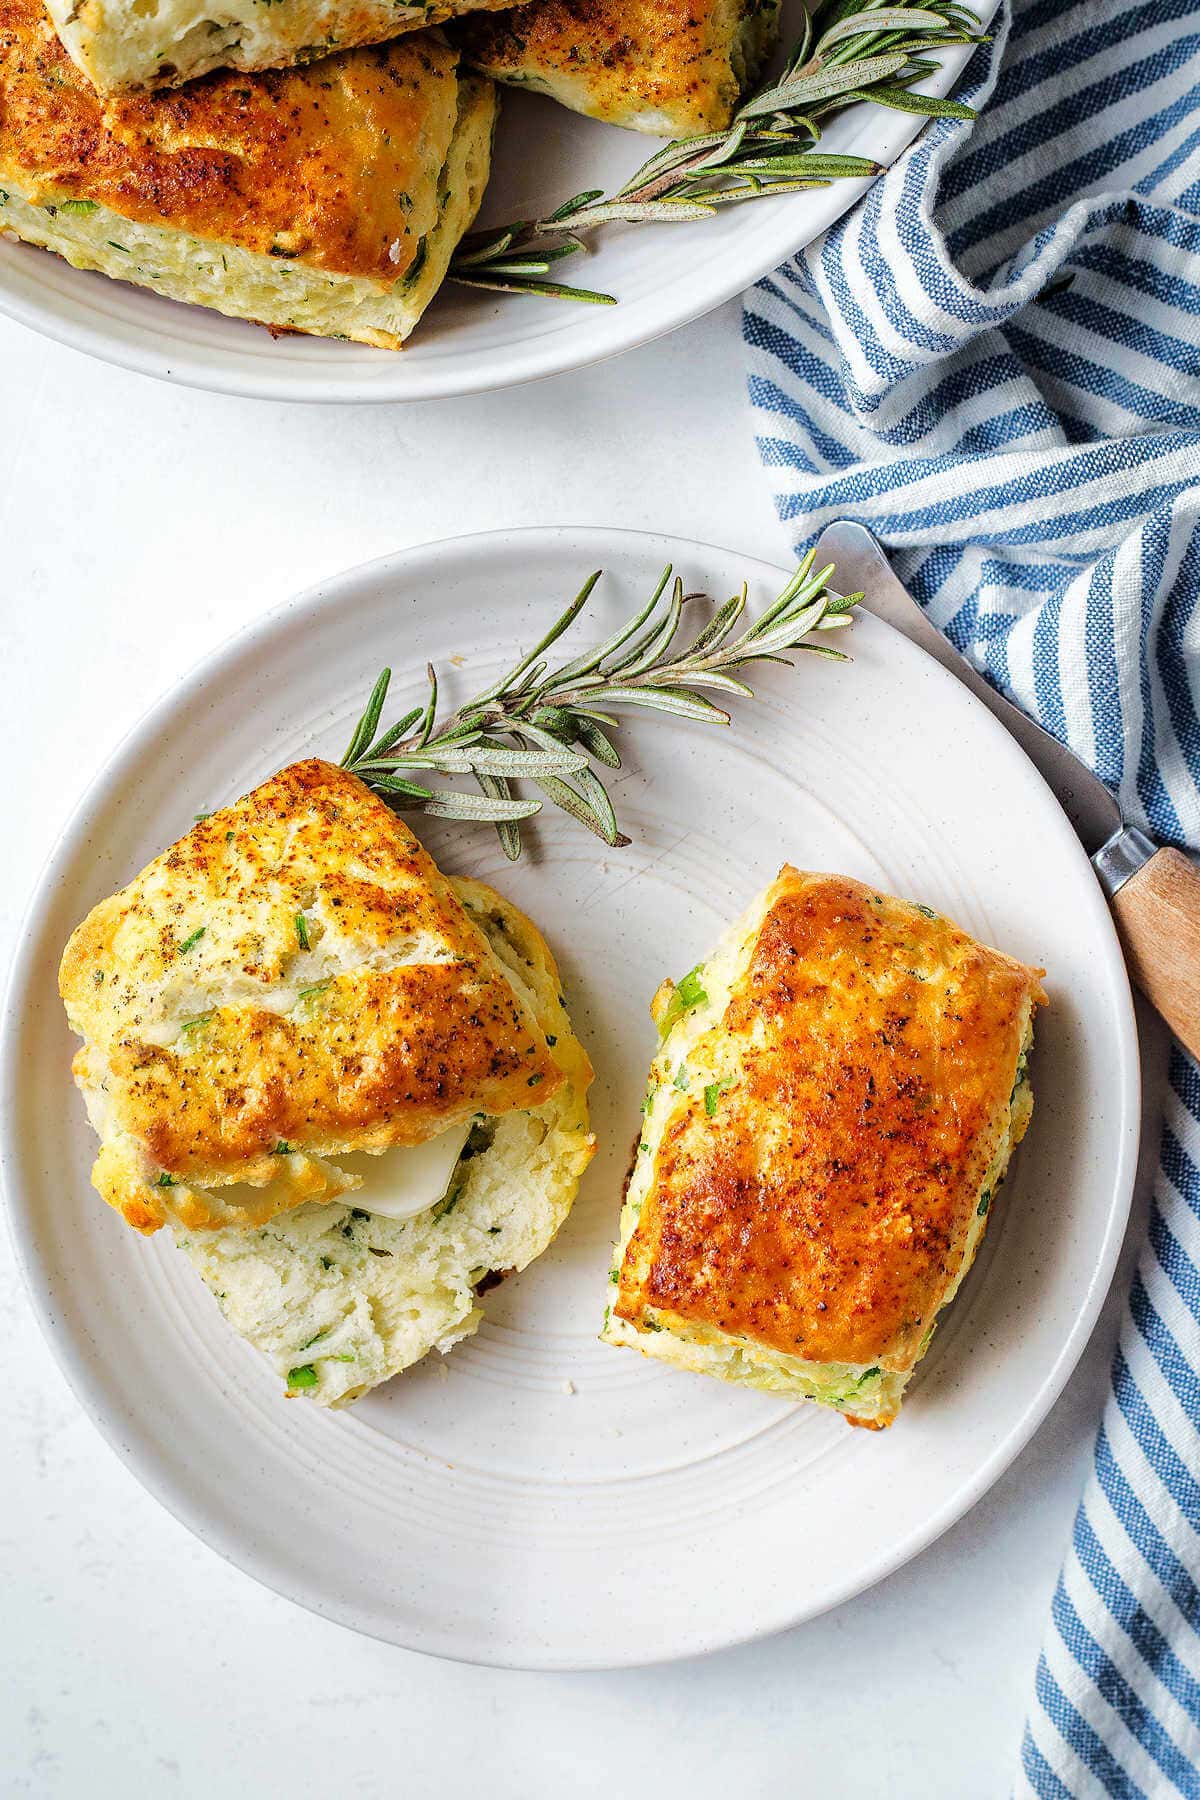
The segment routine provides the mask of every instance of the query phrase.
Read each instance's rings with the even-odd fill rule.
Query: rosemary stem
[[[592,762],[612,770],[621,758],[607,734],[620,723],[612,708],[658,711],[701,722],[729,724],[729,714],[697,690],[702,688],[750,698],[753,691],[736,671],[765,658],[782,661],[781,651],[808,651],[837,658],[842,654],[812,640],[817,632],[844,625],[858,596],[843,597],[827,586],[832,566],[814,573],[811,553],[757,621],[737,630],[747,608],[746,589],[717,609],[705,624],[683,627],[700,595],[690,594],[665,570],[648,601],[599,647],[553,667],[545,655],[576,619],[599,577],[594,574],[536,645],[505,675],[437,725],[438,683],[434,669],[428,668],[429,700],[379,733],[391,672],[380,674],[342,762],[395,806],[428,810],[436,817],[494,824],[507,857],[520,854],[520,823],[542,805],[512,793],[513,781],[532,780],[544,796],[613,847],[629,842],[618,830],[613,805]],[[479,792],[429,787],[411,780],[412,771],[473,779]]]

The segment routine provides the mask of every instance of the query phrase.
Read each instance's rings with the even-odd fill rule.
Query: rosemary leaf
[[[614,812],[597,778],[592,778],[603,795],[603,805],[600,809],[566,783],[554,777],[539,780],[537,784],[554,804],[612,847],[629,845],[630,840],[618,832]]]
[[[869,94],[855,95],[855,98],[868,98],[890,109],[928,116],[968,120],[974,117],[973,109],[961,103],[939,98],[917,94],[901,88],[889,86],[876,86]]]
[[[511,292],[515,294],[526,293],[548,298],[565,299],[587,304],[606,305],[617,305],[617,297],[602,292],[589,290],[572,285],[533,280],[506,279],[482,273],[475,278],[462,274],[456,267],[449,276],[459,285],[491,291]]]
[[[610,845],[623,847],[628,845],[631,840],[619,831],[613,804],[600,778],[590,768],[585,767],[576,774],[575,781],[580,792],[604,827],[603,834]]]
[[[418,744],[423,747],[428,743],[435,722],[438,700],[438,681],[436,671],[431,664],[427,664],[427,676],[430,691],[426,707],[422,716],[422,724]]]
[[[571,738],[558,735],[543,726],[535,720],[522,717],[520,724],[520,733],[522,738],[551,752],[558,752],[570,747]],[[573,734],[573,723],[570,713],[559,709],[554,709],[565,722],[568,731]],[[552,709],[539,709],[543,712]]]
[[[742,106],[739,117],[750,118],[772,115],[786,110],[792,105],[810,105],[862,90],[868,83],[895,75],[906,65],[907,57],[905,52],[895,52],[888,55],[869,57],[848,65],[828,67],[796,78],[754,96]]]
[[[573,709],[577,718],[613,728],[617,727],[620,721],[615,715],[600,711],[590,706],[586,707],[577,704]]]
[[[391,679],[391,668],[385,668],[381,672],[372,691],[367,707],[358,722],[350,743],[341,760],[341,767],[351,766],[372,741],[376,732]]]
[[[517,861],[521,852],[521,840],[519,822],[510,818],[493,820],[505,856],[511,861]],[[511,788],[505,778],[477,771],[476,779],[482,792],[494,800],[512,800]]]
[[[618,768],[622,765],[620,755],[603,730],[590,719],[580,716],[576,719],[576,728],[578,739],[593,758],[610,768]]]
[[[575,718],[570,710],[550,705],[538,707],[525,728],[527,733],[541,731],[552,738],[565,743],[573,742],[575,732]]]
[[[356,770],[372,787],[383,793],[418,799],[429,799],[433,797],[433,790],[388,773],[365,773],[361,768]]]
[[[435,794],[425,804],[423,809],[427,815],[451,820],[495,822],[499,820],[518,820],[530,817],[540,811],[540,801],[515,798],[507,799],[481,794],[477,795],[457,790],[443,790]]]
[[[927,33],[930,19],[927,12],[900,8],[878,8],[866,14],[858,13],[848,15],[822,34],[822,49],[825,54],[839,41],[862,33],[866,29],[877,31],[901,29]]]
[[[699,634],[692,646],[692,654],[698,653],[725,642],[744,611],[747,601],[747,591],[744,585],[742,592],[729,600],[715,613],[711,621]]]
[[[601,224],[615,222],[635,223],[644,222],[677,223],[699,220],[711,216],[711,203],[680,196],[651,200],[617,199],[590,207],[571,218],[572,230],[592,229]]]
[[[539,776],[572,773],[585,765],[585,757],[562,746],[555,752],[540,750],[526,750],[501,746],[478,746],[462,752],[454,751],[439,758],[438,766],[447,773],[469,773],[475,770],[506,776]]]
[[[466,270],[478,264],[504,255],[516,239],[532,228],[531,220],[516,223],[493,235],[476,234],[476,248],[469,250],[461,248],[456,258],[457,265],[460,270]]]
[[[373,759],[381,758],[397,743],[422,715],[424,708],[418,707],[413,709],[386,732],[378,741],[371,745],[366,754]]]
[[[553,223],[568,216],[572,211],[579,209],[602,197],[604,189],[595,189],[586,191],[575,196],[554,212],[549,215],[548,222]]]
[[[727,673],[715,671],[701,670],[689,673],[688,679],[694,687],[712,688],[753,698],[753,691],[746,683]]]
[[[599,669],[602,663],[624,645],[645,623],[654,611],[671,576],[672,570],[669,564],[664,570],[648,602],[628,623],[617,631],[596,650],[587,652],[564,666],[559,672],[560,680],[568,681],[574,677],[588,675]]]
[[[864,158],[805,151],[797,154],[770,154],[744,157],[738,164],[738,176],[750,174],[769,174],[773,176],[802,176],[822,184],[837,178],[858,179],[870,177],[881,172],[880,164]]]
[[[532,664],[563,635],[585,605],[600,578],[602,571],[597,570],[591,574],[573,601],[559,616],[549,630],[534,647],[511,671],[492,687],[476,698],[475,704],[479,705],[491,700],[512,687]]]
[[[603,696],[609,703],[640,706],[672,713],[678,716],[701,720],[713,720],[728,724],[730,716],[700,697],[681,689],[666,688],[656,689],[650,688],[614,687],[603,690]]]
[[[682,616],[684,593],[682,581],[676,578],[671,598],[661,624],[650,630],[631,652],[615,665],[618,672],[627,680],[654,665],[669,647],[676,635]]]
[[[809,653],[838,661],[849,661],[845,653],[828,646],[814,644],[803,646]]]

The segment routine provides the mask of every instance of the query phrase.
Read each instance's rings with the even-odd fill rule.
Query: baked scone
[[[775,47],[779,32],[780,0],[536,0],[504,13],[468,16],[453,31],[469,62],[496,80],[545,93],[569,108],[604,121],[659,136],[674,137],[723,130]]]
[[[331,53],[380,42],[436,24],[472,9],[502,6],[506,0],[223,0],[216,10],[208,0],[47,0],[49,14],[68,53],[98,93],[108,95],[175,87],[219,68],[250,72],[310,63]]]
[[[976,1255],[999,1184],[1033,1111],[1027,1064],[1042,972],[985,947],[928,908],[886,896],[853,879],[785,868],[700,967],[657,991],[652,1008],[663,1040],[650,1072],[643,1128],[627,1190],[603,1337],[677,1366],[833,1407],[854,1424],[881,1427],[893,1422],[910,1375]]]
[[[458,53],[436,31],[329,58],[309,68],[254,75],[216,74],[177,92],[102,100],[62,49],[38,0],[0,0],[0,230],[56,252],[72,264],[283,331],[348,338],[382,348],[398,349],[436,293],[460,237],[473,221],[489,171],[497,96],[484,77],[460,73]],[[262,7],[264,18],[288,10]]]
[[[453,879],[451,885],[538,1021],[560,1081],[544,1102],[475,1122],[440,1202],[406,1221],[369,1213],[370,1195],[361,1191],[346,1202],[309,1204],[277,1216],[259,1231],[176,1232],[176,1240],[214,1295],[229,1324],[266,1357],[292,1394],[301,1393],[323,1405],[343,1406],[436,1349],[444,1352],[477,1330],[483,1316],[479,1298],[504,1275],[524,1268],[545,1250],[566,1218],[595,1144],[588,1131],[586,1093],[593,1072],[562,1005],[557,968],[543,938],[524,915],[481,882]]]
[[[288,767],[240,801],[208,817],[84,920],[65,951],[59,983],[72,1025],[85,1040],[73,1068],[102,1144],[92,1177],[99,1193],[142,1233],[169,1223],[238,1331],[266,1353],[295,1390],[327,1404],[354,1397],[430,1350],[467,1334],[478,1321],[475,1291],[493,1271],[523,1267],[546,1246],[565,1217],[592,1149],[585,1099],[592,1071],[566,1017],[552,956],[532,924],[480,883],[450,883],[391,810],[352,775],[315,759]]]

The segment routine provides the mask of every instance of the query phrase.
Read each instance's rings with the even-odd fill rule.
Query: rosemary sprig
[[[582,612],[602,572],[594,573],[537,644],[498,680],[440,721],[437,672],[428,665],[429,698],[379,733],[392,671],[382,670],[341,763],[396,805],[441,818],[492,822],[510,860],[521,851],[520,821],[541,811],[542,800],[515,794],[514,783],[528,781],[547,799],[615,848],[631,841],[619,831],[612,801],[594,765],[616,770],[622,761],[610,735],[624,708],[647,708],[702,722],[729,723],[729,714],[702,691],[751,697],[754,691],[735,672],[757,662],[787,663],[786,652],[798,650],[846,661],[839,650],[810,640],[810,634],[847,626],[861,594],[841,595],[828,586],[835,566],[816,569],[810,550],[778,597],[756,618],[745,623],[749,595],[745,586],[691,633],[692,605],[705,597],[689,593],[668,565],[647,602],[603,643],[551,669],[546,654]],[[428,786],[419,775],[471,776],[478,790]]]
[[[614,305],[615,296],[549,279],[557,263],[587,248],[584,235],[607,223],[678,222],[707,218],[728,205],[882,173],[880,165],[864,158],[826,154],[816,150],[822,121],[860,100],[924,115],[970,119],[974,111],[961,103],[914,94],[911,86],[937,67],[922,53],[957,44],[983,42],[976,15],[958,0],[827,0],[789,52],[782,73],[769,79],[742,104],[727,131],[676,139],[657,152],[611,197],[598,188],[579,193],[541,219],[519,221],[466,237],[450,263],[449,278],[465,286]]]

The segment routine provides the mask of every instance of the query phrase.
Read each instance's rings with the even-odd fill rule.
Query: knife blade
[[[995,690],[938,631],[893,572],[880,546],[863,526],[844,520],[828,527],[816,544],[816,567],[834,563],[837,592],[864,592],[863,606],[904,635],[970,689],[1020,744],[1058,799],[1087,852],[1110,905],[1130,976],[1192,1055],[1200,1058],[1200,869],[1177,848],[1156,846],[1139,828],[1126,824],[1114,795],[1071,752]]]
[[[839,592],[865,592],[864,608],[884,620],[953,674],[995,715],[1026,752],[1059,801],[1092,860],[1105,890],[1112,896],[1155,852],[1155,845],[1136,828],[1126,826],[1118,802],[1102,781],[1062,744],[995,689],[940,632],[901,583],[871,532],[856,522],[840,520],[824,530],[816,548],[816,567],[834,562]]]

